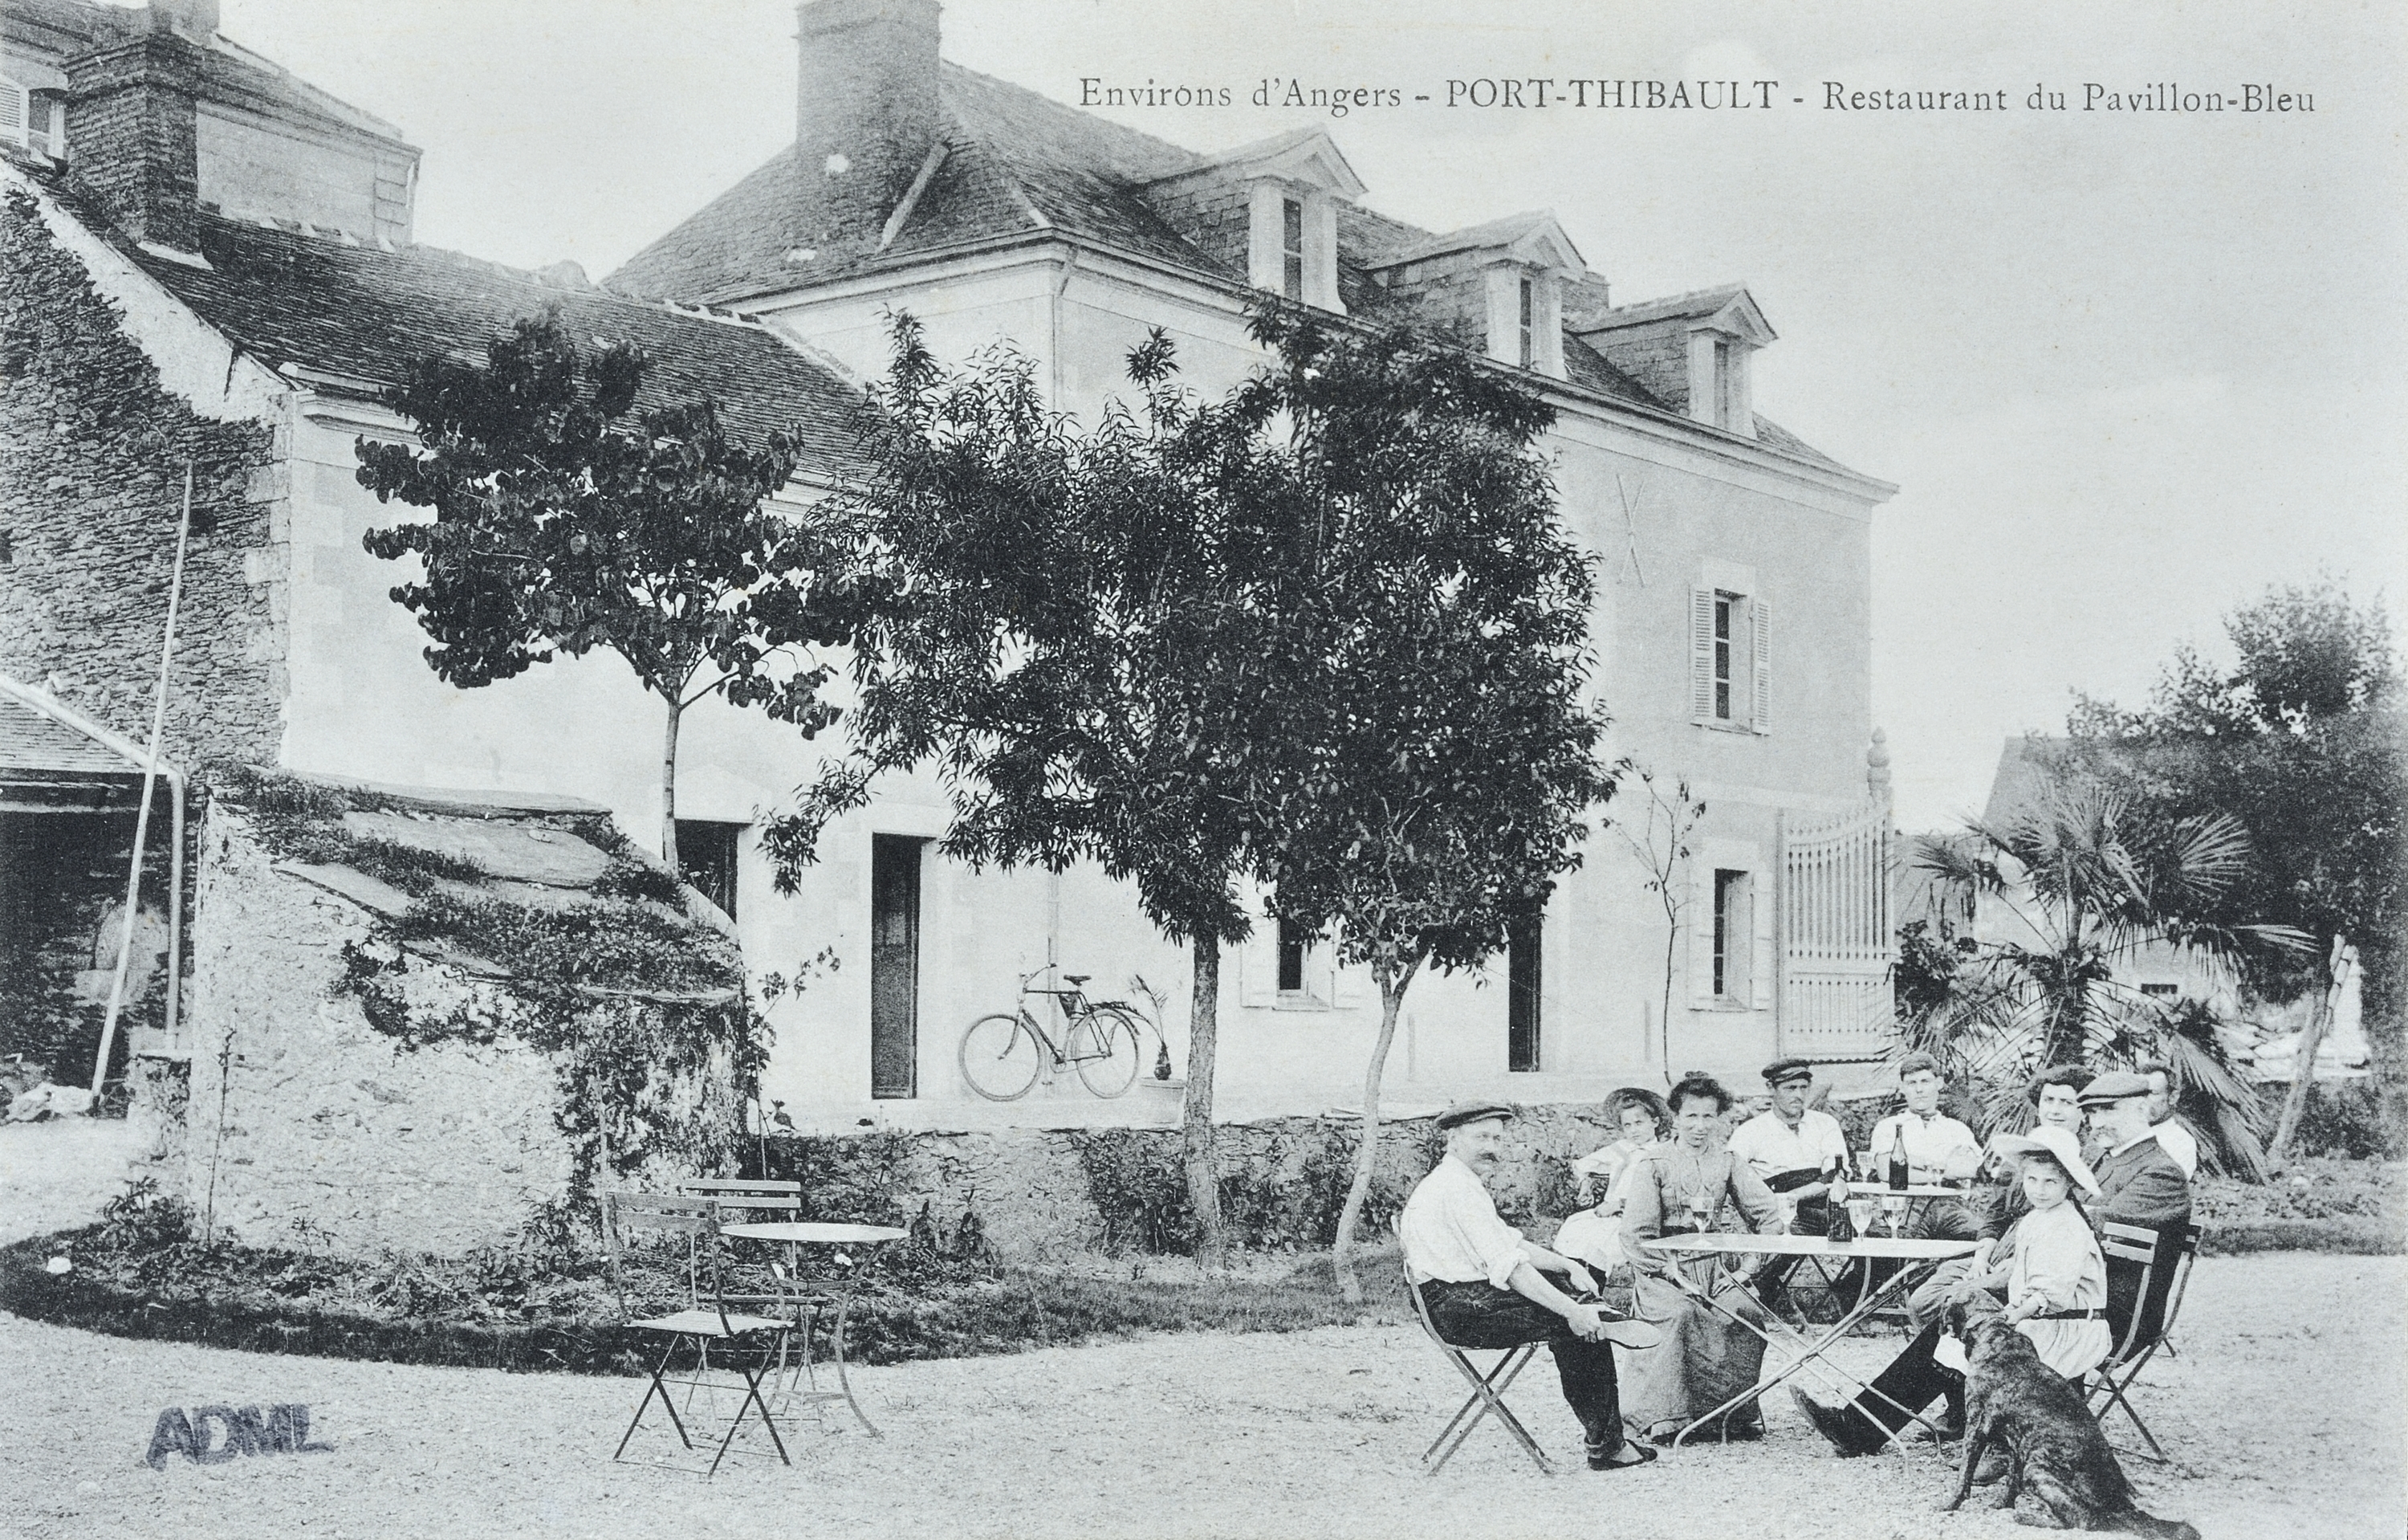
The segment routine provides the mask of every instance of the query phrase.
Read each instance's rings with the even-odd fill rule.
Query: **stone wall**
[[[967,1214],[975,1213],[987,1241],[1007,1259],[1041,1261],[1104,1245],[1108,1228],[1082,1152],[1082,1142],[1098,1136],[1151,1143],[1161,1159],[1175,1160],[1181,1136],[1173,1130],[1092,1130],[1010,1129],[975,1131],[881,1132],[857,1141],[883,1170],[866,1173],[843,1153],[848,1138],[780,1138],[765,1152],[770,1175],[803,1179],[807,1211],[816,1217],[905,1223],[925,1211],[941,1235],[953,1235]],[[1613,1138],[1601,1102],[1527,1107],[1509,1127],[1504,1163],[1491,1184],[1502,1215],[1542,1241],[1569,1211],[1574,1184],[1570,1165]],[[1310,1164],[1338,1144],[1351,1162],[1356,1122],[1298,1116],[1221,1126],[1219,1135],[1224,1176],[1250,1192],[1289,1195],[1311,1178]],[[1383,1125],[1382,1175],[1394,1191],[1404,1192],[1426,1171],[1435,1136],[1426,1117]],[[1272,1242],[1316,1247],[1329,1245],[1330,1232],[1280,1233],[1273,1225]],[[748,1150],[744,1174],[756,1173]]]
[[[274,463],[274,430],[265,423],[211,421],[163,387],[158,371],[79,261],[57,243],[27,192],[10,188],[0,201],[0,671],[38,686],[139,742],[148,737],[187,458],[194,464],[194,511],[164,745],[169,760],[187,767],[217,756],[272,762],[279,740],[283,659],[270,607],[265,545],[283,479]]]
[[[455,1253],[505,1240],[539,1205],[561,1199],[570,1178],[571,1148],[554,1123],[555,1073],[547,1058],[506,1040],[487,1047],[448,1043],[411,1048],[370,1027],[356,998],[336,992],[346,943],[372,941],[367,914],[351,902],[277,871],[243,817],[219,805],[204,820],[197,882],[184,1188],[196,1216],[212,1215],[216,1230],[254,1245],[308,1240],[339,1252],[415,1251]]]

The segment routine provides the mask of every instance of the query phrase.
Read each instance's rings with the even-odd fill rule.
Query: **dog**
[[[2029,1339],[1986,1298],[1950,1308],[1950,1326],[1966,1346],[1969,1365],[1964,1463],[1959,1487],[1942,1511],[1956,1511],[1969,1495],[1985,1453],[1995,1447],[2005,1455],[2008,1470],[1997,1507],[2009,1510],[2028,1489],[2042,1512],[2015,1515],[2020,1524],[2077,1530],[2116,1529],[2162,1540],[2201,1540],[2198,1530],[2187,1522],[2157,1518],[2136,1507],[2128,1482],[2076,1385],[2043,1365]]]

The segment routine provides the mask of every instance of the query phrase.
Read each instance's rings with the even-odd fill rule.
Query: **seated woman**
[[[1696,1231],[1736,1229],[1741,1219],[1754,1233],[1780,1233],[1784,1228],[1780,1202],[1746,1164],[1728,1154],[1716,1137],[1732,1098],[1710,1076],[1693,1073],[1675,1085],[1669,1096],[1676,1139],[1632,1163],[1624,1199],[1624,1245],[1637,1275],[1637,1315],[1663,1328],[1658,1346],[1627,1353],[1622,1382],[1622,1408],[1627,1428],[1658,1442],[1668,1441],[1691,1420],[1756,1384],[1765,1343],[1756,1333],[1717,1314],[1676,1281],[1713,1295],[1738,1316],[1762,1323],[1763,1310],[1745,1285],[1762,1259],[1727,1269],[1725,1258],[1708,1257],[1676,1264],[1643,1248],[1644,1240]],[[1699,1436],[1753,1439],[1762,1437],[1761,1408],[1751,1399],[1699,1432]]]

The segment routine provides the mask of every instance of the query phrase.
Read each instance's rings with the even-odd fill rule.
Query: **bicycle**
[[[1052,996],[1064,1021],[1063,1036],[1058,1043],[1025,1006],[980,1017],[964,1033],[957,1055],[963,1076],[972,1090],[992,1101],[1013,1101],[1026,1094],[1041,1076],[1071,1065],[1089,1092],[1104,1100],[1123,1096],[1136,1081],[1142,1053],[1141,1034],[1129,1006],[1120,1000],[1088,1000],[1081,987],[1092,975],[1062,975],[1067,988],[1034,988],[1031,982],[1051,968],[1021,975],[1020,993]]]

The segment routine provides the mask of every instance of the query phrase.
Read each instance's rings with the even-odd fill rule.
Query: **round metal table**
[[[721,1225],[722,1236],[781,1244],[792,1248],[807,1245],[864,1248],[869,1255],[860,1258],[828,1294],[816,1295],[801,1291],[798,1278],[793,1300],[803,1347],[798,1371],[805,1388],[790,1386],[782,1401],[824,1402],[841,1399],[872,1437],[883,1435],[864,1411],[850,1386],[844,1349],[846,1322],[856,1283],[886,1245],[906,1237],[907,1231],[897,1228],[848,1223],[768,1221]],[[802,1319],[803,1305],[824,1303],[832,1296],[836,1308],[829,1349],[840,1388],[834,1391],[817,1389],[810,1331]]]

